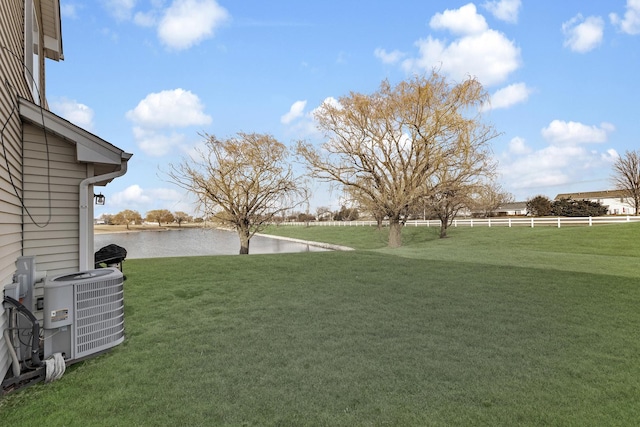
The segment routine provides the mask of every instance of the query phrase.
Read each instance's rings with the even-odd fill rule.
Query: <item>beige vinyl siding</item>
[[[23,0],[1,0],[0,5],[0,74],[2,78],[0,85],[0,126],[4,127],[0,153],[0,290],[11,281],[15,270],[15,261],[21,254],[21,232],[22,212],[20,200],[16,194],[22,193],[21,134],[21,122],[16,106],[16,96],[19,95],[30,99],[31,95],[26,84],[23,67],[24,47],[23,48],[24,26],[23,16],[24,6]]]
[[[78,228],[79,218],[79,186],[81,181],[87,177],[87,165],[76,162],[76,148],[74,144],[30,124],[24,124],[23,134],[25,147],[24,152],[24,199],[26,210],[24,220],[24,256],[36,256],[37,269],[50,275],[79,271],[79,232]]]
[[[2,144],[0,148],[0,291],[11,281],[16,268],[15,262],[22,252],[21,236],[22,211],[20,200],[16,194],[22,193],[21,134],[21,122],[16,106],[16,94],[31,100],[31,95],[26,85],[23,66],[24,48],[23,44],[24,30],[23,12],[24,8],[24,0],[0,0],[0,77],[0,128],[4,128],[1,138]],[[4,339],[0,339],[0,377],[4,377],[10,365],[10,359]],[[0,317],[0,332],[6,327],[6,317],[3,311]]]

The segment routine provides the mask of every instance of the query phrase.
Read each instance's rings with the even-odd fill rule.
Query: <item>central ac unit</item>
[[[44,359],[56,353],[61,353],[67,362],[75,361],[116,346],[124,341],[124,278],[122,272],[115,268],[104,268],[46,278],[44,289]]]

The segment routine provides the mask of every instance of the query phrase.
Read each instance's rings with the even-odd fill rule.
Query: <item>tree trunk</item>
[[[240,243],[240,249],[239,253],[240,255],[244,255],[249,254],[249,247],[250,243],[249,230],[239,229],[237,231],[239,237]]]
[[[393,248],[402,247],[402,239],[401,235],[402,229],[402,225],[397,218],[391,219],[390,217],[389,222],[389,233],[388,246]]]
[[[440,229],[440,233],[439,237],[442,239],[447,237],[447,230],[450,224],[450,219],[448,215],[443,215],[439,216],[441,223]]]
[[[441,221],[440,232],[439,238],[446,238],[447,236],[447,231],[448,225],[446,221]]]
[[[383,221],[383,216],[377,215],[375,215],[375,217],[377,225],[377,229],[380,230],[382,229]]]

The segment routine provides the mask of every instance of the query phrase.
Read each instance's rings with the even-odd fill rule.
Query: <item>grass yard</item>
[[[126,341],[107,354],[70,367],[62,380],[11,394],[0,401],[2,425],[23,426],[217,426],[221,425],[274,426],[329,426],[556,425],[565,426],[637,425],[640,413],[640,223],[591,227],[549,228],[453,228],[448,239],[437,239],[437,229],[405,228],[403,248],[386,249],[384,233],[368,227],[273,228],[269,233],[356,247],[356,251],[344,252],[126,260]]]

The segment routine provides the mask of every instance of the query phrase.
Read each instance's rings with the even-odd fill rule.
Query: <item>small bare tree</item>
[[[318,221],[325,221],[330,219],[331,217],[331,211],[330,207],[326,206],[321,206],[316,208],[316,217]]]
[[[192,216],[182,211],[177,211],[173,213],[173,214],[175,222],[177,222],[179,227],[181,227],[182,222],[189,222],[193,220]]]
[[[614,171],[612,177],[612,181],[618,189],[623,191],[625,195],[633,201],[636,216],[640,214],[640,150],[625,151],[624,156],[620,156],[613,165]]]
[[[472,200],[470,208],[478,214],[484,217],[490,217],[494,215],[496,210],[506,203],[510,203],[515,200],[512,194],[502,189],[502,188],[496,181],[489,181],[480,184],[477,188],[472,197]]]
[[[205,134],[205,148],[196,151],[196,155],[176,165],[172,164],[168,175],[175,184],[193,193],[202,206],[206,205],[208,210],[213,212],[210,218],[222,226],[232,228],[237,232],[240,242],[240,254],[249,254],[250,239],[278,216],[304,203],[306,193],[302,187],[302,180],[295,176],[288,160],[289,152],[285,145],[269,135],[263,134],[239,132],[235,137],[219,140],[214,136]]]
[[[130,224],[142,224],[142,217],[138,211],[126,209],[118,213],[111,218],[111,222],[116,225],[126,225],[126,228],[129,229]]]

